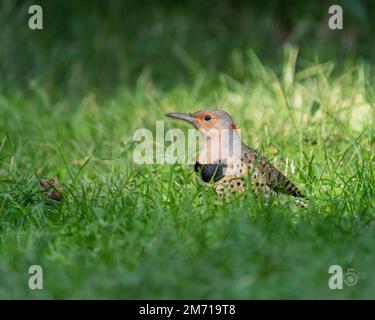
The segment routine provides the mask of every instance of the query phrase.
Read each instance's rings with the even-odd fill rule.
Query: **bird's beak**
[[[195,123],[196,125],[198,121],[190,114],[180,113],[167,113],[166,116],[177,119],[186,121],[194,125]]]

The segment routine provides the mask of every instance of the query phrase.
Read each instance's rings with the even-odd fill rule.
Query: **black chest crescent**
[[[197,162],[196,161],[194,168],[195,172],[200,173],[201,177],[204,182],[208,182],[212,181],[215,182],[219,180],[220,178],[224,176],[224,172],[226,167],[226,164],[221,163],[205,164],[201,164]]]

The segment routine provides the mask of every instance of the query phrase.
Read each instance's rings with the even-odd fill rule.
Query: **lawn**
[[[104,10],[98,1],[96,11],[75,3],[53,7],[45,2],[45,30],[28,31],[22,14],[27,6],[5,1],[1,6],[2,40],[0,95],[0,298],[53,299],[81,298],[162,299],[321,299],[370,299],[375,297],[375,89],[372,61],[359,51],[335,55],[342,48],[333,40],[330,46],[323,46],[318,37],[287,39],[274,47],[274,54],[267,51],[269,43],[263,43],[256,31],[252,29],[251,10],[245,10],[235,23],[226,16],[228,10],[218,7],[207,24],[198,10],[160,5],[123,19],[115,4]],[[257,149],[290,178],[309,198],[305,208],[296,206],[291,198],[272,198],[267,202],[250,194],[225,202],[197,178],[191,165],[140,165],[133,162],[133,133],[141,127],[155,131],[155,121],[165,120],[165,128],[180,128],[187,132],[188,125],[165,118],[165,112],[191,112],[212,107],[224,109],[233,116],[245,142]],[[359,278],[354,286],[344,285],[343,290],[331,290],[328,285],[330,265],[340,265],[344,272],[352,268]],[[46,201],[40,191],[38,177],[50,178],[57,175],[65,197],[61,202]],[[28,268],[35,264],[43,267],[43,290],[30,290]],[[252,39],[230,32],[247,28]],[[274,27],[261,32],[276,32]]]

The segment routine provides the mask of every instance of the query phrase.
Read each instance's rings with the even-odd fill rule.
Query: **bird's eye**
[[[209,115],[205,115],[204,119],[205,121],[209,121],[213,118]]]

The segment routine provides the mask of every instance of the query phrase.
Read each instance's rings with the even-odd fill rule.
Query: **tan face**
[[[201,131],[206,130],[206,131],[214,129],[218,130],[222,129],[226,129],[226,125],[224,121],[216,114],[213,112],[206,111],[202,111],[202,112],[195,113],[193,116],[196,121],[195,125],[194,126]]]
[[[214,135],[215,131],[219,132],[223,129],[235,129],[234,125],[230,122],[229,122],[224,119],[218,114],[212,111],[200,111],[193,114],[175,113],[169,113],[165,115],[177,119],[183,120],[188,122],[191,124],[201,132],[206,135]],[[211,132],[211,134],[207,134],[207,132]]]
[[[228,159],[228,155],[236,159],[240,158],[241,152],[241,138],[233,121],[229,114],[221,110],[206,110],[204,111],[199,111],[193,114],[179,113],[167,113],[166,116],[188,122],[198,129],[203,136],[209,139],[203,139],[203,147],[198,159],[198,163],[211,163],[219,159]]]

